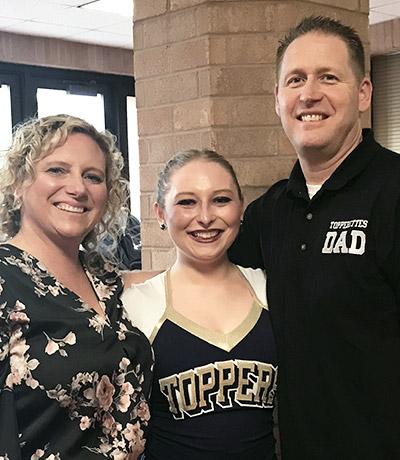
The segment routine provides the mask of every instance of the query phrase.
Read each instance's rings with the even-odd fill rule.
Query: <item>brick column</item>
[[[293,150],[283,133],[274,111],[275,53],[278,38],[305,15],[316,14],[328,15],[340,19],[356,28],[366,44],[368,25],[368,0],[273,1],[251,0],[135,0],[134,35],[134,58],[138,112],[142,216],[143,268],[148,269],[164,269],[173,259],[174,255],[167,233],[159,230],[151,209],[157,174],[163,164],[176,150],[209,147],[226,156],[235,167],[247,201],[252,200],[277,180],[288,175],[295,158]]]

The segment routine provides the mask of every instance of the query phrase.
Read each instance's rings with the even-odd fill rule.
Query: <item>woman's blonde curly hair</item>
[[[15,130],[12,144],[5,157],[5,164],[0,174],[0,241],[4,242],[16,235],[20,229],[21,217],[20,208],[21,204],[16,192],[22,185],[28,185],[35,179],[35,166],[38,161],[51,153],[66,142],[68,136],[73,133],[81,133],[87,135],[95,141],[105,155],[106,165],[106,182],[108,197],[105,211],[102,218],[85,238],[82,244],[86,250],[84,254],[86,266],[94,273],[102,270],[103,263],[99,250],[100,242],[107,238],[108,250],[116,249],[118,242],[118,237],[123,233],[125,221],[129,211],[127,204],[128,196],[128,183],[121,175],[123,164],[123,158],[121,152],[117,149],[114,136],[108,131],[100,133],[89,123],[79,118],[68,115],[61,114],[39,118],[33,118],[19,125]]]

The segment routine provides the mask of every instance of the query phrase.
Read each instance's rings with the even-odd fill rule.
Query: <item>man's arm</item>
[[[393,211],[393,217],[390,216],[390,212],[385,213],[386,220],[382,219],[383,221],[380,236],[377,242],[378,263],[380,263],[384,276],[391,287],[395,296],[399,321],[400,323],[400,198],[396,207]],[[381,244],[386,250],[380,250]],[[390,225],[390,221],[392,218],[392,225]],[[381,254],[385,255],[383,258]],[[393,230],[388,229],[393,228]]]
[[[245,267],[260,268],[265,269],[262,251],[261,232],[263,221],[263,197],[261,197],[249,204],[245,211],[243,221],[240,228],[239,233],[235,241],[228,251],[229,258],[232,262]]]

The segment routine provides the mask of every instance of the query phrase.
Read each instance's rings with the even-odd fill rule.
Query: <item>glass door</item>
[[[105,129],[105,118],[104,95],[96,91],[86,94],[75,93],[71,90],[44,88],[38,88],[36,93],[37,97],[37,109],[38,117],[60,114],[61,113],[76,116],[85,120],[95,126],[97,130],[102,131]]]
[[[5,84],[0,84],[0,108],[1,106],[0,115],[0,151],[4,151],[10,147],[12,138],[12,123],[11,100],[11,95],[10,86]]]

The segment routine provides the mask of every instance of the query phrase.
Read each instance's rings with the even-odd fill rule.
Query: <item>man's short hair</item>
[[[344,41],[349,52],[350,61],[356,76],[361,81],[365,75],[365,60],[364,49],[360,38],[357,32],[351,27],[343,24],[339,21],[329,17],[319,16],[309,16],[302,19],[295,27],[290,29],[283,39],[279,40],[279,44],[276,55],[276,73],[278,79],[283,58],[288,46],[296,39],[304,35],[312,32],[336,36]]]

